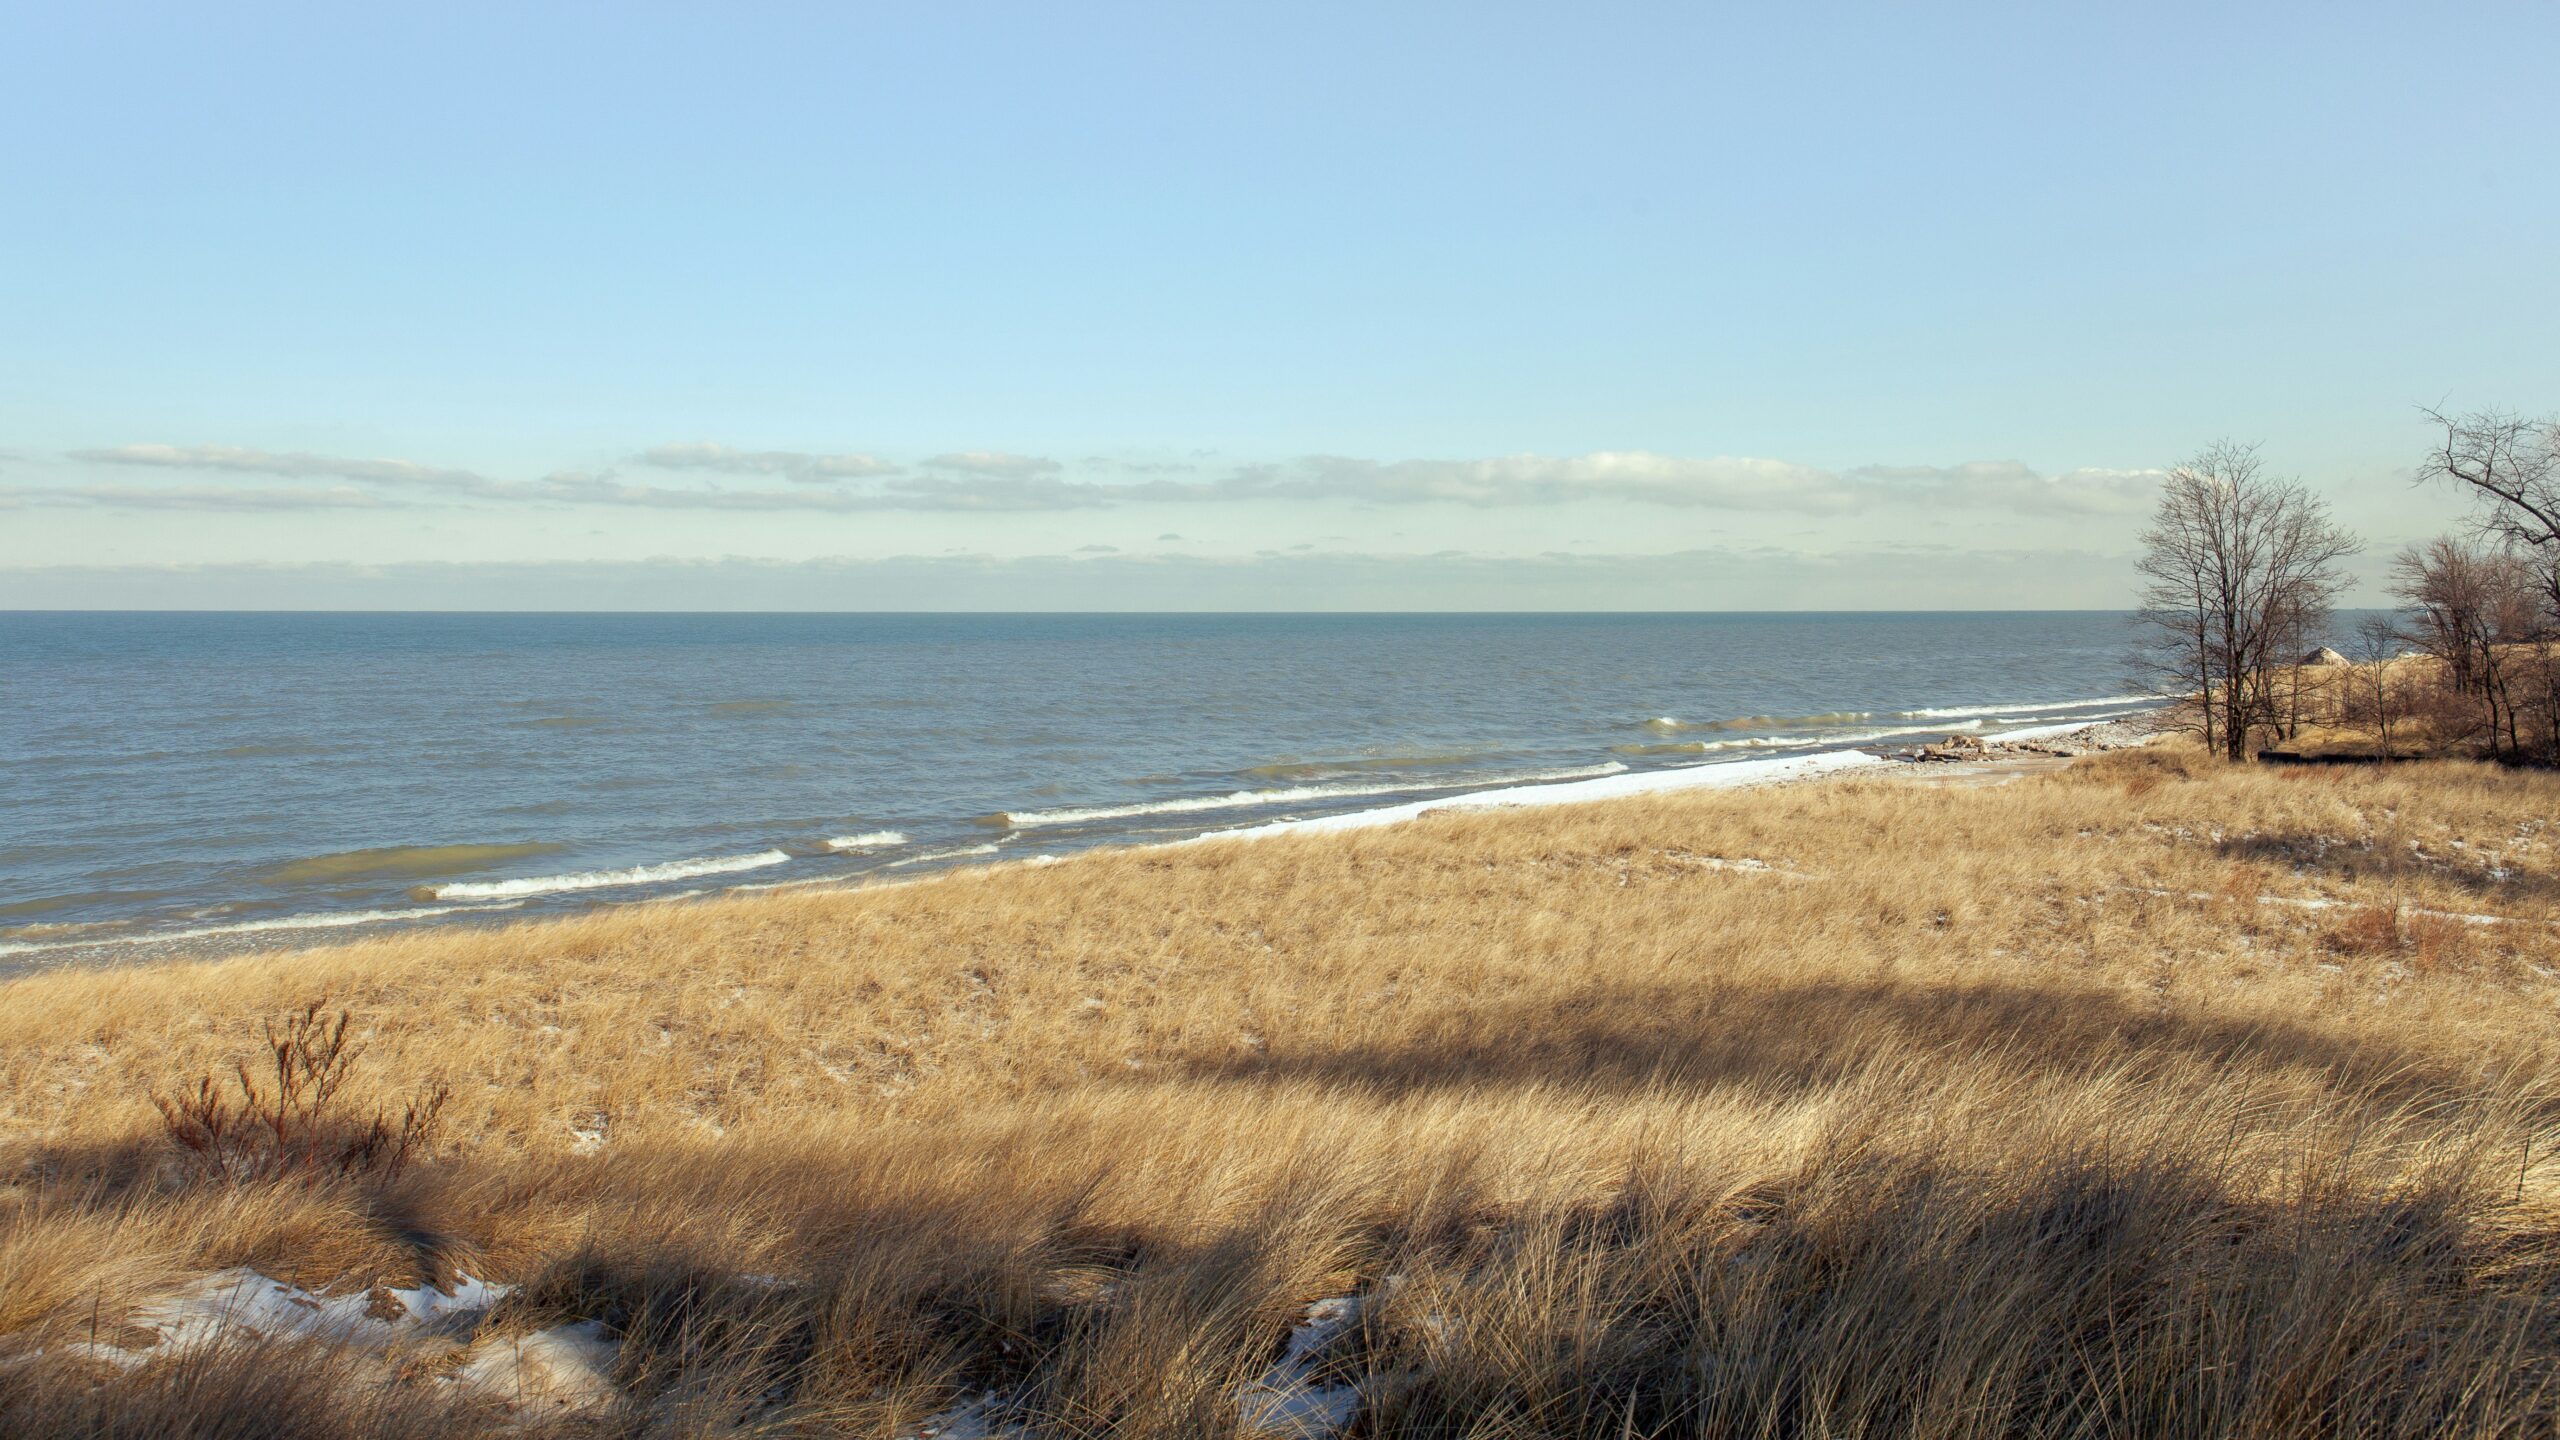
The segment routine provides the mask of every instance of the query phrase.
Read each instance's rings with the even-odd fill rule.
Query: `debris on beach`
[[[1883,758],[1912,763],[1974,762],[2032,757],[2073,758],[2145,745],[2162,733],[2162,723],[2147,714],[2085,725],[2035,728],[1986,736],[1952,732],[1937,742],[1874,752]]]

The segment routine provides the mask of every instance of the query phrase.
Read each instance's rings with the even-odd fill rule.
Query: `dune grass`
[[[1358,1386],[1357,1435],[2089,1436],[2550,1434],[2560,1333],[2560,1049],[2560,777],[2448,762],[2327,771],[2230,770],[2162,746],[1984,790],[1853,779],[1531,812],[1450,814],[1380,831],[1128,852],[872,890],[606,910],[568,921],[190,966],[35,975],[0,990],[0,1429],[15,1434],[895,1434],[985,1394],[988,1422],[1048,1436],[1250,1434],[1239,1407],[1315,1299],[1363,1296],[1358,1322],[1313,1360],[1321,1382]],[[473,1275],[517,1284],[485,1330],[599,1319],[620,1341],[616,1407],[533,1416],[439,1383],[432,1353],[385,1378],[306,1344],[199,1351],[105,1376],[64,1349],[183,1277],[237,1265],[332,1290]],[[435,1155],[402,1171],[223,1181],[187,1169],[149,1099],[258,1053],[262,1023],[323,995],[356,1014],[362,1105],[449,1085]]]

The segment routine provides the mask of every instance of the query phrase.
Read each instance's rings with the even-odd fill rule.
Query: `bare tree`
[[[2290,701],[2277,694],[2279,668],[2289,675],[2295,648],[2322,629],[2343,579],[2337,564],[2360,547],[2355,537],[2330,521],[2324,504],[2299,482],[2267,476],[2255,445],[2223,441],[2170,472],[2144,540],[2142,609],[2144,666],[2163,693],[2195,692],[2207,743],[2235,761],[2248,759],[2250,729],[2284,722]]]
[[[2539,549],[2560,549],[2560,418],[2530,419],[2508,411],[2487,410],[2452,416],[2429,409],[2426,417],[2444,430],[2444,437],[2422,464],[2422,478],[2452,481],[2467,488],[2480,503],[2482,529],[2514,544]],[[2560,605],[2560,592],[2549,597]]]
[[[2403,712],[2407,687],[2397,668],[2408,639],[2397,618],[2388,614],[2368,615],[2357,627],[2349,654],[2353,675],[2350,711],[2373,726],[2382,759],[2394,758],[2394,725]]]
[[[2405,551],[2394,562],[2393,592],[2415,610],[2418,643],[2441,664],[2452,693],[2477,705],[2472,733],[2484,719],[2491,755],[2518,759],[2527,752],[2523,724],[2526,711],[2551,709],[2536,660],[2551,647],[2552,628],[2547,611],[2548,568],[2513,544],[2480,545],[2446,535]]]

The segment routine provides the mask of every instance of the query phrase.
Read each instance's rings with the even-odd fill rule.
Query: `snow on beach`
[[[1284,821],[1215,832],[1197,838],[1201,841],[1259,838],[1277,835],[1341,832],[1397,824],[1434,811],[1542,807],[1694,790],[1736,788],[1812,777],[1891,763],[1859,751],[1845,750],[1798,757],[1730,762],[1617,774],[1564,783],[1507,787],[1326,816]]]
[[[1800,756],[1723,762],[1618,774],[1566,783],[1512,786],[1319,817],[1287,820],[1215,832],[1198,837],[1198,841],[1260,838],[1277,835],[1342,832],[1395,824],[1437,811],[1452,810],[1543,807],[1694,790],[1739,788],[1868,770],[1898,763],[1860,749],[1845,749]],[[1980,738],[1990,744],[2043,741],[2121,726],[2123,722],[2077,720],[1987,733]]]
[[[1473,782],[1462,780],[1439,782],[1407,780],[1396,782],[1254,790],[1116,805],[1047,811],[1005,812],[1001,817],[1016,828],[1028,828],[1087,823],[1095,821],[1238,808],[1251,808],[1391,794],[1408,794],[1417,789],[1460,787]],[[1613,762],[1499,777],[1511,785],[1590,778],[1619,773],[1627,768],[1623,762]]]

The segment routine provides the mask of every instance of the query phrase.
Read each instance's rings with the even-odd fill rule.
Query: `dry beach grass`
[[[2548,1435],[2560,1338],[2560,1168],[2552,1163],[2560,965],[2560,778],[2451,762],[2327,771],[2227,770],[2167,745],[1985,788],[1915,786],[1889,776],[1518,813],[1457,813],[1372,831],[1120,853],[883,889],[605,910],[570,921],[195,965],[32,975],[1,988],[0,1429],[15,1434],[906,1434],[939,1413],[952,1433],[1160,1436],[1290,1433],[1252,1400],[1311,1301],[1363,1297],[1309,1365],[1308,1387],[1357,1386],[1353,1434],[1428,1435]],[[544,1409],[446,1382],[475,1335],[420,1336],[385,1366],[255,1335],[116,1368],[81,1350],[185,1277],[237,1266],[333,1292],[479,1276],[518,1287],[472,1324],[481,1340],[584,1320],[615,1341],[610,1404]],[[149,1098],[258,1051],[262,1023],[322,995],[355,1013],[363,1104],[451,1085],[433,1158],[400,1171],[218,1181],[183,1166]]]

